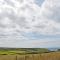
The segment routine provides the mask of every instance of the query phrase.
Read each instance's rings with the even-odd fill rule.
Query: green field
[[[0,48],[0,60],[60,60],[60,52],[58,51],[54,51],[52,52],[47,49],[43,48],[13,48],[15,49],[11,48]]]
[[[49,52],[48,49],[42,48],[1,48],[0,51],[0,55],[17,55],[15,54],[19,55],[23,54],[21,55],[28,54],[38,54],[42,53]]]

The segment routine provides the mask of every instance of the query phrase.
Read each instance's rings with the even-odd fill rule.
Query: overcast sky
[[[28,48],[41,48],[45,47],[43,48],[47,47],[49,48],[50,47],[60,47],[60,0],[0,0],[0,47],[13,47]]]

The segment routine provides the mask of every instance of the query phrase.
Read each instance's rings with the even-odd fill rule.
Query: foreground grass
[[[0,55],[0,60],[60,60],[60,52],[51,52],[53,53],[48,53],[36,54],[32,54],[20,55]]]

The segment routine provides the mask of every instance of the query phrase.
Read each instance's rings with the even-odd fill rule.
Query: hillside
[[[9,54],[7,55],[12,54],[37,54],[42,53],[49,52],[48,49],[44,48],[0,48],[0,54],[6,54],[4,55]]]

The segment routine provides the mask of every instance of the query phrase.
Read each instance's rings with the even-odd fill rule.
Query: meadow
[[[0,60],[60,60],[60,52],[59,51],[55,51],[51,52],[46,49],[0,49]]]

